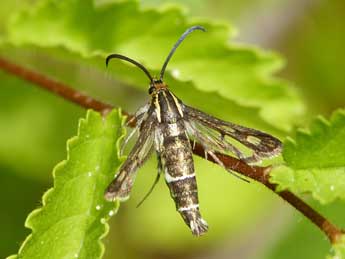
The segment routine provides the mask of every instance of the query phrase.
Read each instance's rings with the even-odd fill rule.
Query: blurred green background
[[[147,191],[155,176],[156,164],[154,158],[141,169],[130,201],[122,205],[118,215],[111,219],[111,231],[104,241],[106,245],[106,258],[242,258],[247,259],[324,258],[331,248],[323,234],[291,207],[265,188],[256,183],[246,184],[231,176],[216,166],[196,158],[196,164],[202,212],[210,225],[210,232],[202,238],[193,238],[177,213],[166,186],[162,181],[141,208],[135,209],[135,205]],[[273,50],[285,57],[287,64],[280,76],[295,83],[306,105],[307,110],[302,125],[306,125],[317,114],[329,115],[335,108],[345,106],[345,78],[344,74],[345,60],[345,2],[341,0],[230,0],[224,1],[198,0],[172,1],[142,0],[141,7],[148,8],[179,3],[185,7],[190,17],[205,17],[231,23],[238,29],[237,42],[246,43]],[[41,196],[52,184],[51,169],[60,161],[66,158],[66,140],[76,134],[78,118],[85,116],[84,110],[48,93],[23,82],[0,71],[0,203],[0,259],[14,253],[30,231],[24,228],[25,219],[28,213],[40,205]],[[10,48],[1,48],[1,54],[14,57],[24,65],[37,68],[54,76],[64,75],[63,80],[96,98],[118,105],[131,112],[148,100],[146,92],[116,82],[105,74],[82,65],[54,61],[33,50],[20,51]],[[345,206],[340,201],[324,207],[310,201],[314,206],[339,225],[345,227]],[[0,2],[0,34],[4,31],[7,18],[20,7],[23,2],[32,4],[36,1],[12,1]]]

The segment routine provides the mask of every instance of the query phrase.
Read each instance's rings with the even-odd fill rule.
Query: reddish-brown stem
[[[112,106],[96,100],[61,83],[53,80],[43,75],[27,69],[20,66],[16,64],[10,62],[0,57],[0,67],[4,70],[36,85],[55,94],[59,95],[66,99],[79,105],[85,108],[89,108],[98,111],[102,113],[106,113],[114,108]]]
[[[261,183],[273,191],[303,214],[325,233],[329,239],[331,243],[336,243],[339,238],[344,232],[334,225],[328,220],[312,208],[301,199],[289,191],[276,192],[276,185],[269,182],[269,172],[271,171],[271,167],[251,166],[240,160],[224,154],[216,153],[216,155],[228,169],[230,169]],[[45,76],[10,62],[0,57],[0,68],[16,76],[33,83],[38,86],[47,90],[77,104],[82,107],[95,110],[103,114],[107,113],[114,108],[113,106],[94,99],[73,89],[68,86],[53,80]],[[193,153],[205,159],[205,152],[203,148],[200,144],[195,143]],[[124,114],[128,116],[127,120],[130,121],[129,126],[135,126],[135,121],[131,120],[132,116],[123,111]],[[215,162],[211,156],[206,156],[209,161]]]
[[[292,193],[288,191],[284,191],[278,192],[276,190],[277,185],[269,182],[269,173],[271,170],[271,166],[264,167],[256,166],[251,166],[240,160],[236,158],[226,155],[220,153],[216,153],[217,157],[230,169],[257,181],[263,184],[289,203],[298,210],[305,216],[310,220],[324,232],[332,243],[336,243],[339,238],[343,233],[342,231],[334,225],[328,220],[298,197]],[[205,158],[205,152],[203,148],[200,144],[197,143],[196,142],[193,153],[201,157]],[[210,156],[206,156],[208,160],[216,163],[216,161]]]

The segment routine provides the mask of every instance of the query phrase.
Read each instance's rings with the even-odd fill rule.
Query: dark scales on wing
[[[138,169],[149,157],[155,148],[158,161],[158,174],[152,187],[144,199],[149,195],[160,178],[160,174],[164,172],[165,180],[169,188],[177,210],[194,235],[199,236],[206,232],[208,228],[206,221],[200,216],[197,186],[190,140],[199,142],[203,147],[206,154],[212,156],[218,164],[228,170],[222,163],[215,154],[217,152],[233,154],[245,162],[250,163],[257,162],[265,158],[269,158],[280,153],[281,149],[281,142],[269,134],[221,120],[196,109],[183,104],[167,87],[163,80],[164,73],[169,61],[179,44],[192,32],[196,30],[206,31],[202,26],[194,26],[187,30],[174,45],[162,67],[159,79],[154,78],[143,65],[136,61],[120,54],[112,54],[107,57],[106,64],[113,58],[121,59],[133,64],[142,70],[150,80],[149,93],[151,97],[150,102],[138,110],[132,120],[137,122],[137,126],[124,142],[126,144],[135,132],[139,132],[139,136],[134,146],[123,164],[118,171],[115,178],[109,185],[105,192],[105,199],[110,200],[123,200],[128,198]],[[252,151],[252,155],[246,157],[229,139],[234,140]]]

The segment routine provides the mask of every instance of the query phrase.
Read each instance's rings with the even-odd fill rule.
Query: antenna
[[[177,48],[186,37],[191,33],[196,30],[200,30],[205,32],[206,30],[204,27],[200,26],[193,26],[186,30],[174,45],[167,57],[162,67],[160,74],[160,80],[162,81],[166,67],[172,56],[176,50]]]
[[[153,78],[148,71],[143,65],[136,61],[128,57],[118,54],[110,54],[106,59],[106,66],[108,66],[109,61],[114,58],[116,58],[124,60],[129,62],[140,68],[149,78],[151,82],[153,82]]]

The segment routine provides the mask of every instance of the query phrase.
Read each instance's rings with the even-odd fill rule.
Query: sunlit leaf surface
[[[254,47],[242,46],[233,43],[227,44],[233,29],[224,24],[218,24],[205,21],[189,20],[178,7],[163,9],[140,9],[136,1],[122,1],[110,4],[95,4],[92,0],[80,1],[44,1],[36,7],[19,13],[8,27],[8,41],[12,44],[18,46],[28,45],[51,51],[63,49],[68,54],[58,56],[61,58],[71,58],[71,53],[76,58],[80,59],[104,69],[104,58],[111,53],[122,53],[140,61],[152,71],[158,72],[170,49],[177,39],[188,27],[194,24],[201,24],[207,29],[207,33],[195,32],[185,41],[176,53],[168,67],[168,72],[174,79],[170,87],[174,88],[177,83],[189,83],[187,87],[192,87],[196,99],[200,102],[204,92],[220,98],[220,103],[213,106],[213,110],[221,110],[223,114],[228,114],[223,110],[229,107],[222,105],[222,99],[249,109],[256,109],[256,114],[260,116],[262,120],[280,130],[289,130],[303,112],[303,107],[296,92],[290,84],[274,77],[273,73],[282,67],[283,61],[274,53],[266,52]],[[110,73],[116,78],[146,90],[148,81],[143,79],[142,73],[134,73],[132,66],[122,64],[112,65]],[[181,91],[180,98],[185,99],[185,93]]]
[[[289,139],[285,142],[284,147],[283,156],[287,166],[281,166],[277,168],[272,172],[271,181],[279,184],[281,189],[289,189],[295,193],[299,193],[310,192],[314,198],[323,203],[330,202],[337,198],[345,199],[345,110],[339,110],[332,115],[329,121],[321,117],[315,120],[311,125],[309,130],[298,131],[295,139]]]
[[[53,172],[54,178],[54,186],[45,193],[42,200],[43,207],[35,210],[28,216],[25,225],[32,230],[32,234],[28,236],[16,256],[10,258],[36,259],[48,258],[52,259],[71,258],[87,259],[92,258],[101,258],[105,249],[100,240],[108,231],[107,221],[117,210],[118,204],[106,202],[103,197],[104,190],[113,177],[122,160],[118,155],[119,151],[119,140],[124,134],[123,117],[115,110],[105,118],[93,111],[88,111],[86,119],[80,119],[78,135],[67,142],[67,159],[56,166]]]

